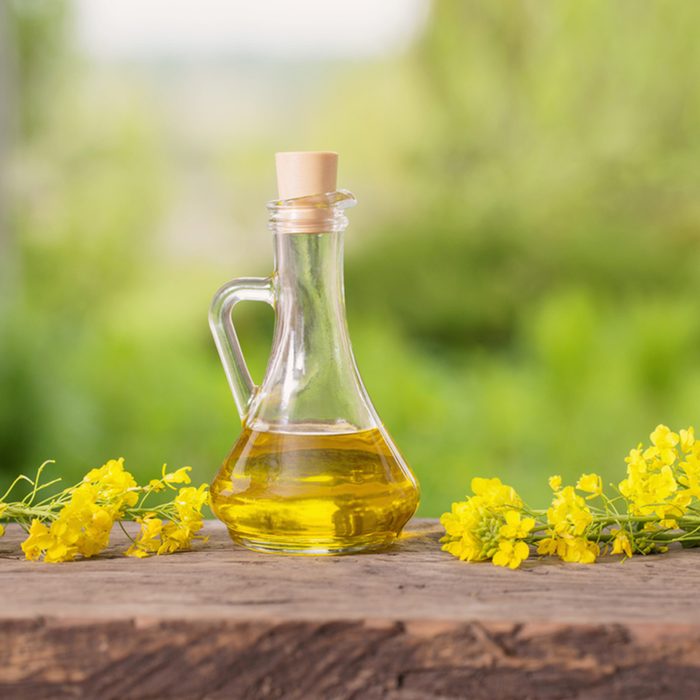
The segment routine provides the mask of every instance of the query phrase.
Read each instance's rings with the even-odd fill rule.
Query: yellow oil
[[[225,523],[234,541],[256,550],[297,554],[338,554],[381,549],[393,542],[418,506],[418,488],[411,472],[387,443],[379,429],[340,434],[321,434],[258,432],[245,428],[211,486],[212,507],[217,517]]]

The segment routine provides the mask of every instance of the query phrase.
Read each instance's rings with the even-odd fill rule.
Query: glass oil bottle
[[[222,287],[213,300],[209,321],[244,428],[211,486],[212,507],[217,517],[225,523],[233,540],[254,550],[293,554],[343,554],[376,550],[392,544],[417,508],[419,496],[416,480],[381,423],[361,381],[352,352],[345,315],[343,276],[343,233],[348,223],[344,210],[356,203],[352,193],[336,189],[337,154],[325,152],[277,153],[278,199],[268,204],[275,256],[274,273],[268,278],[239,278]],[[232,307],[244,300],[264,301],[275,310],[275,331],[270,359],[261,386],[255,386],[247,369],[231,318]]]

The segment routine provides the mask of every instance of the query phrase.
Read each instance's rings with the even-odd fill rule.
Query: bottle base
[[[229,535],[235,544],[239,544],[253,551],[264,553],[303,556],[338,556],[381,551],[390,547],[397,539],[397,535],[393,533],[384,533],[359,538],[336,538],[330,541],[308,538],[290,540],[278,539],[260,539],[244,536],[229,530]]]

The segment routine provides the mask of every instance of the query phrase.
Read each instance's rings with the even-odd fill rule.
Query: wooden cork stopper
[[[278,189],[278,199],[283,200],[311,195],[333,192],[337,189],[337,174],[338,154],[334,152],[320,151],[299,151],[295,152],[282,152],[276,153],[276,166]]]

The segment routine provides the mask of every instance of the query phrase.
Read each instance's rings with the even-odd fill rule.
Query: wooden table
[[[593,566],[562,564],[552,560],[529,563],[520,571],[503,570],[489,564],[465,564],[438,550],[440,529],[435,521],[415,520],[395,549],[382,554],[332,558],[285,557],[257,554],[232,545],[219,523],[207,523],[210,541],[191,553],[141,560],[123,558],[124,536],[115,530],[111,550],[96,560],[54,565],[23,561],[18,550],[21,532],[13,525],[0,543],[0,696],[3,700],[85,698],[104,700],[272,698],[398,698],[486,698],[668,699],[700,698],[700,551],[680,550],[654,557],[640,557],[622,564],[611,558]]]

